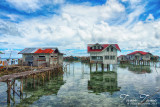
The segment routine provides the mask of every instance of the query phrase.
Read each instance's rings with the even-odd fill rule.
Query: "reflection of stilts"
[[[74,61],[73,63],[73,75],[74,73]]]
[[[84,72],[84,65],[85,64],[81,63],[81,71]]]

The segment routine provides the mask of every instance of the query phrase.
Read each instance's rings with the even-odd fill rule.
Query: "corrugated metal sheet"
[[[50,53],[54,52],[54,50],[58,49],[54,47],[52,48],[26,48],[23,50],[19,52],[19,54],[23,54],[34,53]]]
[[[37,48],[26,48],[20,52],[18,53],[21,54],[29,53],[33,53],[38,50],[37,49]]]

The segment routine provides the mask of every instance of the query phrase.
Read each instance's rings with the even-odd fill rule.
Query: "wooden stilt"
[[[15,79],[13,85],[13,90],[15,90]],[[13,98],[15,95],[15,91],[13,91]]]
[[[107,65],[107,71],[111,70],[110,69],[110,65],[108,63]]]
[[[11,87],[10,81],[7,81],[7,103],[10,104],[10,99]]]
[[[90,62],[90,74],[92,71],[92,64]]]
[[[101,66],[102,68],[102,73],[104,70],[104,64],[102,62]]]

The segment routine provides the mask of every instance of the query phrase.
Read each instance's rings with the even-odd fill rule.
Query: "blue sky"
[[[61,51],[67,55],[84,56],[88,55],[87,52],[87,44],[92,43],[118,43],[122,51],[117,54],[126,54],[135,50],[139,50],[151,52],[155,55],[160,55],[160,0],[1,0],[0,3],[0,50],[6,53],[5,55],[0,55],[3,57],[9,57],[10,52],[13,53],[12,57],[22,57],[16,54],[25,47],[58,47]]]

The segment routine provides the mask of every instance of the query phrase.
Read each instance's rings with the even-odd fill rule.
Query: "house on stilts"
[[[134,52],[127,54],[127,60],[134,64],[135,65],[150,65],[150,61],[152,56],[154,56],[152,54],[148,52],[138,51],[134,51]]]
[[[100,63],[102,64],[102,69],[105,63],[106,66],[107,64],[107,68],[108,68],[110,64],[117,64],[117,51],[121,51],[118,45],[119,44],[101,44],[98,43],[94,44],[88,44],[87,49],[87,50],[90,55],[90,63],[97,63],[95,64]],[[96,68],[97,70],[97,67]]]
[[[40,66],[51,67],[55,65],[56,64],[62,64],[63,62],[63,54],[59,52],[61,51],[58,50],[58,48],[26,48],[20,52],[18,53],[21,54],[22,54],[22,65],[27,66]]]

